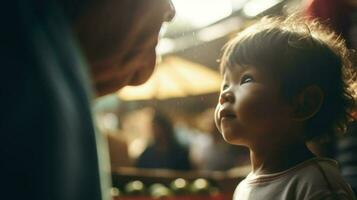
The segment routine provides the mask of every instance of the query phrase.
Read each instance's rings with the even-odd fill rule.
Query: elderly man
[[[115,91],[126,85],[137,85],[146,81],[152,73],[155,63],[155,48],[162,23],[171,20],[175,14],[174,8],[169,0],[53,0],[42,1],[34,0],[28,1],[12,0],[0,9],[2,32],[0,85],[1,89],[2,118],[0,128],[2,137],[0,146],[2,191],[0,195],[1,199],[73,200],[77,199],[92,200],[109,199],[110,174],[106,147],[102,141],[101,135],[97,133],[91,115],[90,102],[93,97],[107,94]]]

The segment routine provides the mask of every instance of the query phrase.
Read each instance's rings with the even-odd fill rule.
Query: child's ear
[[[304,121],[313,117],[320,109],[324,99],[324,94],[321,88],[315,85],[311,85],[313,86],[309,86],[301,91],[296,97],[293,102],[294,106],[293,119],[299,121]]]

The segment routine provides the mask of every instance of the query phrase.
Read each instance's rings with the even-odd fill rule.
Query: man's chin
[[[135,79],[129,83],[129,86],[138,86],[143,84],[148,80],[141,79],[143,80],[137,80]]]
[[[153,59],[153,62],[149,62],[148,65],[140,68],[142,70],[138,70],[132,77],[130,83],[129,81],[129,85],[134,86],[140,85],[145,83],[151,76],[153,73],[155,66],[156,59]]]
[[[145,73],[140,72],[136,72],[133,77],[129,83],[130,86],[137,86],[143,84],[149,79],[152,74],[153,73],[149,73],[145,72]]]

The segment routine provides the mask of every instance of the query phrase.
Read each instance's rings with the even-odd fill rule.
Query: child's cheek
[[[221,131],[219,120],[219,115],[218,111],[219,113],[220,103],[218,103],[215,110],[214,116],[215,124],[217,128],[219,131],[220,133]]]
[[[279,105],[276,99],[267,92],[259,90],[252,91],[243,93],[237,97],[237,115],[239,119],[243,126],[245,126],[251,130],[255,130],[257,131],[261,129],[265,129],[273,128],[270,126],[274,125],[274,118],[278,115],[277,111],[279,110]]]

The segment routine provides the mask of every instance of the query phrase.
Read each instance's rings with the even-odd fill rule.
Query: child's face
[[[236,66],[230,69],[227,68],[224,74],[224,79],[222,84],[221,91],[215,114],[215,121],[218,128],[226,141],[232,144],[236,144],[251,147],[259,145],[273,144],[278,141],[289,139],[289,130],[291,127],[291,117],[292,107],[281,97],[279,82],[265,72],[250,66],[244,67]]]

